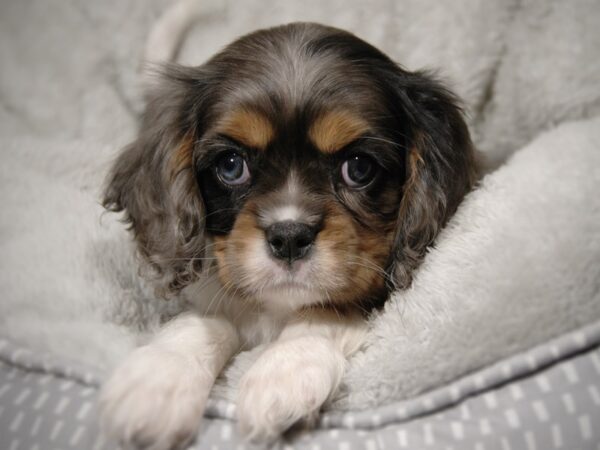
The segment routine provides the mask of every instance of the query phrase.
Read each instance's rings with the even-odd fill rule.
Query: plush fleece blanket
[[[410,290],[394,294],[382,312],[373,316],[368,345],[351,361],[343,389],[329,408],[356,409],[411,396],[600,318],[600,115],[600,7],[596,1],[509,0],[483,3],[475,0],[448,2],[406,0],[270,2],[251,0],[244,2],[206,2],[206,12],[184,42],[179,58],[183,62],[198,64],[237,35],[265,26],[295,20],[312,20],[346,28],[384,50],[409,69],[434,68],[464,100],[471,130],[489,173],[474,192],[470,194],[429,253]],[[180,310],[181,304],[158,301],[137,274],[129,237],[113,214],[103,214],[98,202],[99,186],[110,159],[133,135],[140,106],[137,71],[148,30],[168,3],[164,0],[108,0],[104,2],[48,2],[44,0],[24,0],[0,4],[0,202],[0,334],[38,350],[50,351],[106,371],[163,321]],[[227,370],[215,395],[232,398],[239,375],[257,352],[242,353]]]

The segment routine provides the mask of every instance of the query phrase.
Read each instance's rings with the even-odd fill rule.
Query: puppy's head
[[[110,176],[103,204],[113,211],[125,210],[144,258],[164,276],[166,292],[175,292],[195,281],[208,253],[216,256],[220,280],[241,296],[277,309],[295,309],[310,305],[372,304],[385,298],[390,287],[406,287],[426,249],[471,186],[475,175],[472,145],[454,96],[426,75],[404,71],[381,52],[347,32],[312,24],[294,24],[257,32],[241,38],[205,64],[197,68],[166,67],[159,89],[151,94],[138,139],[122,152]]]

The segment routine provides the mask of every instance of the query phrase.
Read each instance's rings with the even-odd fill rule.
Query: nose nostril
[[[308,246],[311,245],[312,241],[307,238],[300,238],[296,240],[296,246],[299,248],[303,248]]]
[[[279,259],[287,260],[289,262],[302,258],[307,255],[313,243],[315,236],[315,232],[309,225],[301,223],[289,221],[274,223],[266,231],[266,238],[273,256]]]
[[[274,238],[269,241],[270,245],[274,247],[276,249],[280,249],[282,248],[284,244],[282,239],[278,238]]]

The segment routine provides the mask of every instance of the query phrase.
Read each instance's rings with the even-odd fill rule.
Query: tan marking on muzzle
[[[327,302],[337,306],[347,304],[360,303],[385,288],[384,266],[390,254],[392,239],[392,230],[373,230],[357,225],[350,215],[337,204],[332,203],[323,229],[317,237],[317,245],[323,250],[323,259],[327,261],[327,267],[336,273],[330,273],[329,278],[335,276],[340,282],[340,286],[328,293]]]

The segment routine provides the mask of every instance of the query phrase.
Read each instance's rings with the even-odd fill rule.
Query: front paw
[[[184,448],[196,436],[211,385],[206,376],[196,362],[174,352],[151,346],[138,349],[117,369],[103,388],[100,395],[100,405],[103,428],[108,435],[118,440],[123,447],[129,449],[166,450]]]
[[[296,422],[303,420],[310,421],[316,418],[321,407],[338,386],[345,367],[345,360],[339,351],[335,350],[329,341],[315,337],[308,337],[301,339],[279,342],[265,351],[241,380],[238,401],[238,420],[240,432],[250,441],[271,442]]]

